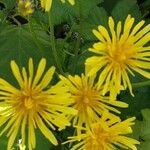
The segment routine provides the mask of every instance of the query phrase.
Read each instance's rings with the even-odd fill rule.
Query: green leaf
[[[98,0],[88,1],[82,0],[76,1],[75,5],[73,6],[68,3],[61,4],[60,0],[55,0],[53,3],[52,9],[52,13],[51,13],[53,21],[55,25],[58,24],[62,24],[60,23],[66,22],[71,23],[78,20],[79,19],[83,20],[85,19],[89,19],[89,16],[93,10],[94,10],[96,6],[102,2],[102,0]]]
[[[150,93],[149,95],[150,91],[150,87],[140,87],[142,88],[137,88],[133,90],[133,92],[135,96],[133,98],[131,95],[129,92],[130,91],[125,91],[121,92],[120,97],[119,95],[118,100],[121,100],[129,104],[129,107],[126,109],[121,109],[121,115],[124,119],[125,118],[129,116],[135,116],[139,118],[140,118],[140,113],[141,109],[146,109],[144,108],[150,107],[150,103],[149,99]]]
[[[101,6],[105,8],[108,13],[111,14],[112,11],[114,7],[118,1],[114,0],[109,1],[111,0],[104,0],[101,5]]]
[[[128,14],[131,14],[134,18],[135,16],[136,20],[140,20],[142,16],[140,11],[139,10],[139,6],[138,8],[137,1],[135,0],[122,0],[118,1],[118,2],[112,11],[112,15],[116,21],[122,21],[126,18]]]
[[[141,7],[145,8],[143,9],[148,9],[150,6],[150,0],[148,0],[144,1],[141,5]]]
[[[5,16],[3,11],[1,9],[0,11],[0,23],[2,23],[5,19],[6,16]]]
[[[93,11],[93,9],[90,11],[89,18],[84,20],[85,21],[81,22],[81,35],[84,40],[92,41],[97,39],[96,38],[92,32],[93,29],[97,29],[99,25],[102,25],[107,28],[108,24],[108,17],[107,13],[104,8],[100,7],[99,9],[99,7],[95,7]]]
[[[12,9],[16,4],[16,0],[0,0],[3,2],[1,3],[5,3],[4,4],[7,9]]]
[[[69,4],[69,6],[66,6],[66,4],[62,4],[60,1],[56,0],[54,2],[53,0],[52,8],[51,17],[52,15],[52,20],[54,24],[55,25],[62,24],[60,23],[68,22],[67,20],[71,19],[70,18],[74,13],[71,8]]]
[[[137,150],[149,150],[150,148],[150,109],[143,109],[141,112],[143,117],[143,121],[136,121],[136,123],[133,129],[133,137],[140,141],[140,145],[136,147],[139,149]]]
[[[50,142],[51,141],[48,141],[40,131],[41,130],[36,130],[36,150],[51,150],[53,146]]]
[[[80,0],[76,1],[76,6],[75,4],[76,8],[75,6],[77,12],[79,12],[80,18],[82,15],[82,19],[85,18],[89,18],[89,17],[91,10],[94,10],[96,6],[100,4],[103,0],[97,0],[87,1],[83,0]]]
[[[55,150],[70,150],[70,144],[69,143],[65,144],[62,144],[62,143],[67,141],[67,138],[73,135],[74,133],[74,128],[72,127],[67,127],[66,129],[56,133],[55,135],[58,141],[58,145],[56,146],[52,146],[52,148],[50,149]]]
[[[1,77],[5,77],[9,79],[10,79],[10,73],[11,75],[10,66],[10,62],[12,59],[16,60],[16,61],[19,66],[23,66],[27,64],[29,57],[32,57],[34,61],[35,64],[38,64],[39,60],[43,57],[47,58],[48,65],[54,65],[54,62],[51,50],[48,36],[45,31],[41,31],[38,27],[35,31],[35,29],[33,29],[36,35],[36,40],[35,38],[31,32],[29,30],[27,26],[19,26],[21,27],[13,26],[15,27],[11,26],[1,25],[0,28],[0,66],[1,70],[0,73]]]
[[[6,150],[7,148],[7,144],[8,138],[7,140],[6,135],[5,137],[4,135],[0,137],[0,144],[1,150]]]

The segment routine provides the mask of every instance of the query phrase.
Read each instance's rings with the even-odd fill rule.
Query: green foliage
[[[26,26],[15,27],[8,25],[1,25],[0,28],[0,61],[1,59],[0,64],[1,70],[0,74],[3,76],[8,76],[8,78],[10,73],[9,71],[10,69],[9,64],[12,59],[15,59],[17,63],[21,66],[28,62],[27,61],[29,57],[33,57],[35,61],[36,60],[40,60],[38,59],[44,56],[44,50],[48,49],[48,46],[50,45],[47,45],[42,41],[46,40],[42,37],[44,36],[46,39],[45,33],[45,32],[42,33],[38,32],[38,45],[37,44],[33,39],[33,37],[29,30]],[[52,57],[50,58],[48,62],[52,64]],[[40,44],[40,42],[46,45],[43,46],[42,44]],[[39,46],[40,45],[40,48]]]
[[[0,137],[0,142],[1,150],[6,150],[7,148],[7,144],[8,138],[7,140],[6,135],[5,137],[4,135]]]
[[[1,0],[0,2],[2,2],[5,6],[7,10],[8,8],[8,10],[13,8],[17,3],[16,4],[16,0]]]
[[[128,14],[132,14],[131,15],[136,18],[136,21],[141,19],[141,13],[137,4],[137,1],[135,0],[119,0],[121,1],[117,1],[119,2],[117,3],[112,11],[112,15],[115,19],[117,21],[121,20],[121,21],[125,19]]]
[[[36,141],[37,139],[36,150],[43,150],[41,149],[46,150],[51,150],[53,146],[52,145],[46,138],[45,140],[45,138],[41,133],[38,129],[36,132],[36,139],[37,137]]]
[[[81,24],[81,34],[84,39],[85,40],[90,41],[94,41],[96,39],[93,34],[92,31],[93,29],[97,29],[97,26],[100,25],[105,25],[103,26],[107,27],[108,21],[108,17],[107,13],[104,8],[100,7],[100,8],[96,6],[94,9],[93,11],[93,9],[91,10],[89,15],[87,19],[84,20]]]
[[[122,114],[122,117],[125,118],[131,116],[137,116],[135,117],[140,118],[141,114],[140,115],[140,110],[144,109],[145,108],[150,108],[150,103],[149,99],[150,87],[145,87],[141,88],[137,88],[133,90],[135,96],[133,98],[128,91],[122,92],[122,93],[119,97],[118,99],[124,101],[129,104],[129,108],[127,109],[123,109],[121,110]]]
[[[133,132],[133,137],[140,141],[140,145],[138,146],[138,150],[149,150],[150,148],[150,109],[145,109],[141,110],[141,111],[143,118],[143,120],[141,121],[136,121]]]

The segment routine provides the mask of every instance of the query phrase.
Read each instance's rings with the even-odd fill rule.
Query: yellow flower
[[[52,4],[52,0],[40,0],[41,4],[41,7],[46,11],[44,12],[49,12],[51,8]]]
[[[0,126],[4,126],[0,134],[1,135],[5,133],[9,138],[8,145],[7,149],[10,150],[14,143],[16,136],[21,132],[22,145],[25,145],[26,137],[26,130],[28,135],[28,149],[30,150],[35,149],[36,143],[35,128],[39,128],[43,134],[52,144],[57,145],[57,141],[55,137],[50,129],[55,130],[57,126],[60,130],[65,128],[65,127],[70,125],[70,123],[66,117],[66,114],[74,114],[77,112],[73,109],[68,106],[74,101],[70,97],[67,88],[64,87],[60,81],[55,85],[48,86],[53,76],[55,69],[54,67],[49,68],[45,73],[45,75],[43,75],[46,65],[46,59],[42,58],[38,66],[36,73],[34,71],[33,61],[30,57],[28,65],[28,72],[24,66],[20,72],[18,65],[14,62],[16,61],[11,61],[11,66],[12,72],[18,83],[19,88],[15,87],[0,77],[0,107],[5,107],[5,109],[0,111]]]
[[[70,150],[115,150],[119,149],[117,147],[123,148],[124,149],[128,149],[137,150],[136,146],[134,145],[139,144],[140,144],[137,140],[124,136],[132,132],[131,125],[135,124],[134,123],[135,118],[133,117],[121,122],[120,120],[114,120],[108,117],[106,117],[104,121],[103,117],[99,122],[92,125],[92,130],[87,132],[85,128],[85,133],[79,136],[73,136],[68,138],[70,139],[66,142],[64,143],[73,142],[77,142],[78,140],[78,143],[73,146]]]
[[[95,78],[96,77],[87,77],[87,76],[82,74],[82,76],[81,77],[77,75],[73,76],[69,75],[68,78],[61,76],[60,77],[65,86],[68,87],[72,97],[73,100],[74,98],[74,104],[71,106],[74,108],[78,111],[78,114],[75,116],[69,116],[69,118],[73,120],[73,125],[76,126],[80,127],[84,126],[88,129],[90,129],[91,124],[94,122],[100,121],[99,120],[100,116],[102,115],[104,111],[110,110],[111,112],[120,113],[114,106],[121,107],[128,107],[128,105],[127,104],[116,100],[117,101],[110,101],[108,96],[102,96],[102,89],[97,89],[97,84],[94,82]],[[80,130],[78,127],[77,132],[79,134],[80,134]]]
[[[72,5],[76,4],[75,3],[75,0],[68,0],[68,2]],[[63,4],[64,2],[65,4],[65,0],[61,0]]]
[[[44,12],[49,12],[51,8],[52,4],[52,1],[54,0],[40,0],[41,4],[41,7],[46,11]],[[68,2],[72,5],[76,4],[75,3],[75,1],[73,0],[68,0]],[[62,3],[65,3],[65,0],[61,0]]]
[[[23,16],[27,16],[33,13],[34,9],[33,8],[33,4],[31,0],[19,0],[18,3],[18,12]]]
[[[116,93],[119,94],[120,90],[128,88],[133,96],[131,83],[129,78],[128,73],[134,76],[134,72],[133,71],[137,72],[145,77],[150,79],[150,71],[149,73],[150,65],[150,46],[147,46],[147,44],[150,40],[150,24],[149,24],[142,28],[145,22],[143,20],[133,27],[134,22],[135,18],[134,20],[129,14],[125,21],[124,25],[123,27],[120,21],[119,21],[116,26],[112,17],[109,17],[108,23],[109,27],[109,31],[104,27],[100,25],[99,27],[98,25],[98,32],[97,30],[93,30],[94,35],[99,39],[99,42],[95,43],[92,48],[88,49],[91,51],[97,54],[97,55],[91,57],[86,60],[85,64],[88,71],[89,76],[96,73],[100,71],[100,73],[98,73],[99,77],[99,81],[98,84],[100,88],[103,84],[104,86],[103,95],[107,93],[109,91],[111,91],[111,96],[113,100],[116,95]]]

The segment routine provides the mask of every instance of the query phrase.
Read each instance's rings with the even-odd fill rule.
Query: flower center
[[[32,96],[32,92],[30,91],[23,91],[22,94],[22,98],[24,105],[26,108],[27,109],[31,109],[33,107],[34,103],[33,97]]]
[[[87,97],[84,97],[83,99],[83,103],[88,104],[90,101],[91,100]]]
[[[127,58],[125,54],[126,53],[120,52],[116,53],[115,53],[113,58],[116,62],[120,63],[124,63],[125,62]]]
[[[93,135],[88,137],[87,140],[87,144],[86,148],[87,146],[86,150],[93,150],[97,149],[98,150],[102,150],[104,149],[106,144],[108,144],[107,142],[109,141],[110,135],[110,134],[101,127],[100,126],[96,126],[96,128],[94,128],[93,133]]]
[[[20,100],[21,106],[22,104],[24,108],[25,107],[27,110],[31,109],[36,106],[37,100],[39,98],[37,98],[39,94],[37,93],[40,93],[34,90],[29,88],[30,89],[23,89],[19,95],[20,95],[18,98],[19,102]]]
[[[80,96],[80,102],[81,102],[86,105],[90,105],[88,104],[92,103],[93,96],[95,93],[93,92],[95,91],[89,88],[84,88],[83,90],[82,88],[82,92]]]
[[[93,89],[92,88],[82,87],[84,88],[80,89],[79,93],[75,94],[77,107],[78,107],[78,110],[82,110],[81,111],[86,109],[88,106],[92,106],[93,105],[95,101],[95,97],[97,96],[97,92]]]
[[[125,44],[120,44],[118,43],[114,46],[108,46],[109,54],[110,58],[109,56],[109,60],[115,64],[116,65],[124,65],[129,58],[131,57],[133,52],[131,52],[133,51],[129,49],[131,49],[131,45]]]

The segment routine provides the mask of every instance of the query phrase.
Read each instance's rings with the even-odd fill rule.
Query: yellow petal
[[[37,71],[32,85],[32,88],[34,88],[34,87],[39,81],[45,69],[46,63],[46,59],[42,58],[40,62],[39,63]]]
[[[11,61],[10,65],[11,65],[12,72],[14,76],[18,82],[21,88],[22,86],[23,88],[23,80],[20,72],[19,69],[18,65],[14,62],[16,61]]]
[[[43,134],[52,144],[57,145],[58,145],[58,143],[55,137],[52,132],[48,129],[39,116],[38,116],[35,118],[36,122],[36,123],[39,128]]]

